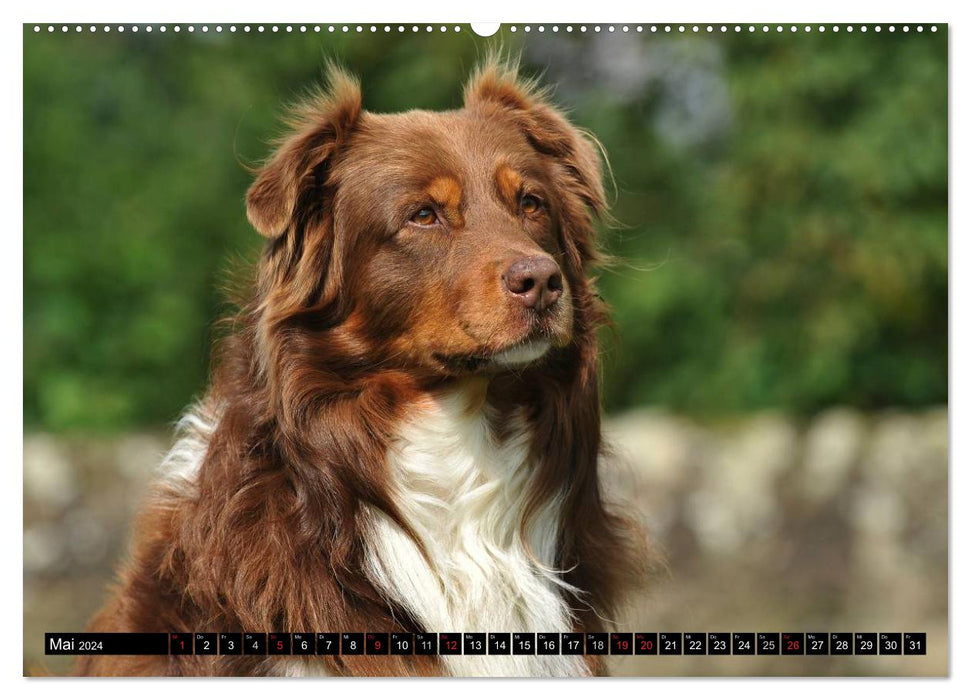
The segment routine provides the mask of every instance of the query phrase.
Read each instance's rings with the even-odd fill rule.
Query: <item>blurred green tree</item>
[[[634,192],[619,197],[617,214],[633,228],[618,238],[614,250],[623,259],[658,264],[648,273],[622,267],[604,281],[605,294],[616,306],[620,341],[613,350],[606,375],[608,400],[617,407],[646,402],[707,414],[776,407],[806,413],[837,403],[869,408],[891,405],[913,406],[947,402],[947,68],[945,35],[858,34],[800,33],[794,36],[734,36],[723,43],[724,72],[729,92],[730,124],[720,141],[687,152],[645,135],[642,164],[614,157],[619,180]]]

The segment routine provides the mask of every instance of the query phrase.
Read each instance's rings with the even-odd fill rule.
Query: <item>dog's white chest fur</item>
[[[371,509],[366,564],[376,585],[429,632],[571,632],[573,623],[561,593],[568,588],[553,569],[561,517],[559,500],[553,499],[532,516],[525,543],[520,536],[529,483],[534,467],[528,459],[530,437],[522,417],[513,417],[513,428],[501,443],[496,440],[481,409],[470,411],[468,395],[455,392],[424,404],[402,428],[388,454],[394,501],[424,546],[429,558],[423,557],[414,541],[384,514]],[[579,656],[441,656],[448,672],[460,676],[561,676],[588,675],[589,669]],[[181,437],[161,465],[166,478],[187,487],[194,482],[220,413],[217,407],[199,405],[182,419]],[[317,675],[323,670],[315,665],[295,661],[279,663],[274,672],[282,675]]]
[[[534,514],[522,538],[522,526],[533,465],[529,464],[529,435],[523,420],[513,416],[514,426],[501,443],[495,438],[482,407],[471,409],[468,395],[456,392],[428,402],[403,426],[388,455],[394,499],[404,517],[425,547],[427,558],[422,555],[412,538],[382,513],[371,511],[373,529],[367,540],[369,574],[388,597],[406,608],[430,632],[562,632],[572,630],[572,620],[561,593],[567,588],[554,570],[561,504],[555,498]],[[565,676],[589,673],[580,656],[442,656],[448,671],[455,675]]]

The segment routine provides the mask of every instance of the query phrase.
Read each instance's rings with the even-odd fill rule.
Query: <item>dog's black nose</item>
[[[506,289],[526,306],[541,311],[555,303],[562,294],[563,284],[561,272],[555,261],[547,256],[534,256],[518,260],[510,265],[502,275],[503,283]]]

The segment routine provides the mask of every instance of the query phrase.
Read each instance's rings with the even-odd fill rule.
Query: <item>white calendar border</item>
[[[971,124],[968,81],[971,59],[970,25],[955,3],[936,1],[853,4],[842,0],[818,0],[802,5],[762,1],[674,3],[639,3],[599,0],[566,9],[562,1],[483,0],[479,5],[432,0],[418,6],[374,0],[364,3],[287,2],[281,0],[271,4],[207,3],[172,0],[154,5],[115,1],[61,2],[32,2],[6,10],[3,41],[3,133],[21,145],[21,149],[7,148],[4,212],[11,212],[6,250],[0,261],[8,330],[2,351],[3,443],[8,445],[9,484],[3,490],[3,516],[8,535],[3,538],[6,565],[1,589],[13,620],[2,640],[3,681],[14,693],[61,700],[82,691],[109,697],[163,698],[174,692],[191,694],[223,692],[212,680],[161,681],[72,679],[22,679],[22,549],[16,533],[22,532],[22,494],[14,480],[22,479],[22,237],[16,234],[22,231],[22,76],[23,22],[124,21],[128,23],[195,22],[303,22],[326,19],[329,23],[402,21],[436,23],[516,21],[520,23],[583,22],[750,22],[773,23],[951,22],[951,124]],[[970,642],[957,638],[956,631],[968,635],[970,600],[950,595],[950,681],[867,679],[798,681],[774,679],[741,680],[729,679],[608,679],[596,682],[505,680],[501,686],[463,681],[327,679],[335,688],[311,688],[306,682],[288,689],[293,692],[421,694],[428,697],[457,693],[474,700],[512,691],[527,693],[548,692],[545,683],[557,683],[557,696],[587,698],[606,689],[590,683],[609,684],[618,697],[714,695],[729,692],[756,698],[816,698],[822,693],[878,693],[887,698],[912,698],[916,695],[968,697]],[[951,278],[952,309],[971,306],[971,276],[968,166],[971,161],[969,132],[956,129],[951,133],[951,195],[950,231],[963,233],[951,238],[950,268],[963,272]],[[952,507],[968,501],[967,441],[952,442],[951,463],[964,466],[950,473],[951,562],[949,590],[970,590],[968,569],[969,509]],[[950,373],[952,435],[969,435],[967,403],[971,396],[971,373],[958,361]],[[951,358],[971,358],[971,314],[951,314]],[[235,681],[231,691],[236,698],[261,697],[282,691],[276,680],[257,682]],[[959,558],[956,543],[964,544]]]

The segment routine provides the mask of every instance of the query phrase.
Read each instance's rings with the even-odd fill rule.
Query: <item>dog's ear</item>
[[[293,108],[287,121],[290,131],[280,142],[276,151],[258,172],[257,178],[248,190],[246,199],[248,219],[257,231],[267,238],[274,239],[285,233],[294,218],[301,193],[318,181],[319,171],[333,156],[357,124],[362,110],[362,101],[359,83],[339,67],[329,66],[327,87],[314,93],[307,99]]]
[[[538,87],[537,81],[519,77],[516,63],[491,56],[473,75],[465,87],[464,102],[466,108],[504,112],[517,123],[528,140],[537,151],[552,158],[556,165],[554,174],[558,188],[571,195],[560,202],[565,220],[571,230],[567,241],[568,253],[578,268],[597,257],[590,211],[598,217],[606,212],[601,150],[595,138],[571,124],[559,110],[551,104],[547,92]]]

